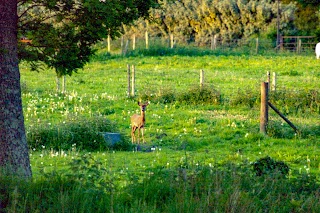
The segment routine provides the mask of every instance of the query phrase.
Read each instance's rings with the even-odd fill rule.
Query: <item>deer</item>
[[[136,114],[135,114],[131,116],[131,134],[132,144],[136,142],[135,132],[138,128],[138,145],[140,142],[140,133],[141,131],[143,142],[144,143],[145,143],[144,134],[145,116],[146,107],[147,107],[149,103],[148,102],[144,103],[142,103],[139,101],[138,100],[138,104],[140,107],[140,115]]]

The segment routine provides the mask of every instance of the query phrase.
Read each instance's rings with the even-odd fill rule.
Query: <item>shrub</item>
[[[74,148],[76,145],[77,149],[91,151],[109,148],[101,132],[114,132],[118,130],[114,123],[102,117],[97,117],[90,118],[79,118],[70,120],[63,123],[58,124],[54,125],[44,124],[41,123],[27,128],[27,139],[29,147],[33,149],[45,148],[51,148],[57,150],[68,150]],[[111,148],[118,149],[128,149],[129,147],[128,139],[122,137],[122,141],[114,147]]]
[[[268,156],[260,159],[253,163],[253,168],[257,176],[260,176],[270,174],[275,174],[279,173],[285,176],[288,175],[289,171],[289,166],[285,164],[285,163],[281,161],[277,161]]]
[[[197,87],[194,87],[187,91],[179,93],[175,93],[175,92],[170,90],[166,91],[164,91],[160,94],[156,95],[152,95],[148,93],[143,94],[141,98],[141,99],[146,100],[152,100],[153,102],[157,102],[165,104],[170,103],[176,102],[177,101],[184,104],[191,104],[195,105],[200,104],[214,104],[216,105],[221,103],[221,97],[220,92],[216,90],[212,87],[205,87],[201,88]]]
[[[220,92],[211,87],[206,87],[200,88],[196,87],[184,93],[181,93],[177,98],[178,101],[183,103],[192,104],[219,104],[221,103],[221,99]]]
[[[256,104],[259,102],[259,98],[260,96],[258,91],[254,90],[250,90],[248,89],[244,90],[238,89],[238,91],[234,94],[236,94],[235,96],[230,98],[230,105],[235,106],[244,105],[250,107],[248,108],[253,108],[255,104]]]
[[[305,113],[306,112],[313,112],[320,113],[320,92],[316,90],[306,90],[292,91],[283,89],[275,92],[271,92],[269,96],[270,96],[270,101],[275,104],[278,109],[283,113],[286,114],[293,113],[297,114],[299,112]]]

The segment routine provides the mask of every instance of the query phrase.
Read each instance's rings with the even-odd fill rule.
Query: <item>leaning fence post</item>
[[[261,85],[261,101],[260,118],[260,132],[264,134],[268,133],[267,132],[268,114],[268,82],[262,82]]]
[[[200,70],[200,89],[202,89],[204,84],[204,70]]]
[[[131,86],[132,84],[131,91],[131,96],[134,97],[135,95],[135,67],[136,66],[132,65],[132,76],[131,74],[132,79]]]
[[[129,98],[131,93],[131,91],[130,93],[131,87],[131,83],[130,70],[130,66],[131,65],[127,64],[127,75],[128,83],[128,87],[127,90],[128,88],[127,94]]]

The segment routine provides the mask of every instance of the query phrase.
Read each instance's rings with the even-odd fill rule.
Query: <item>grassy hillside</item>
[[[195,212],[234,211],[259,212],[266,208],[271,211],[282,212],[304,210],[313,211],[319,207],[316,201],[319,197],[320,159],[320,107],[319,96],[320,63],[313,56],[281,55],[255,56],[237,55],[184,55],[156,56],[147,54],[127,57],[113,56],[102,52],[82,70],[67,79],[67,91],[64,95],[55,91],[55,76],[53,70],[46,70],[39,73],[29,71],[26,65],[20,64],[23,92],[23,103],[33,172],[36,183],[46,185],[43,180],[56,182],[60,195],[65,193],[64,186],[76,187],[65,197],[71,199],[70,203],[87,200],[93,195],[98,197],[99,202],[91,205],[84,203],[75,208],[91,208],[96,205],[96,211]],[[270,114],[267,137],[259,133],[260,83],[266,80],[268,71],[277,75],[277,90],[270,93],[270,101],[298,127],[299,132],[295,133],[276,113],[270,110]],[[146,114],[146,151],[136,152],[130,141],[130,116],[138,111],[137,100],[150,101]],[[278,173],[265,177],[257,177],[252,165],[267,156],[290,167],[290,171],[282,178],[278,179]],[[127,91],[127,64],[135,65],[136,73],[136,96],[128,98]],[[122,144],[115,147],[108,147],[99,132],[121,132]],[[203,89],[199,88],[199,70],[205,71],[205,83]],[[262,168],[272,173],[277,164],[268,163]],[[23,201],[27,206],[20,206],[21,210],[32,205],[37,206],[30,198]],[[55,197],[56,193],[44,191],[47,196]],[[43,209],[50,209],[49,204],[45,201]],[[88,194],[79,195],[88,189],[93,190]],[[58,196],[55,201],[62,203],[62,198]],[[56,209],[62,208],[57,204]],[[67,208],[74,208],[69,204]]]

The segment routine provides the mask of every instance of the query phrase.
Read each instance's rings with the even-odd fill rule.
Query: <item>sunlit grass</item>
[[[56,92],[56,78],[53,70],[30,72],[25,64],[21,64],[22,93],[25,122],[30,148],[30,158],[35,184],[42,184],[43,180],[57,182],[58,194],[50,191],[50,187],[42,186],[38,191],[56,199],[69,209],[76,208],[84,213],[88,201],[99,202],[97,212],[110,212],[117,210],[121,212],[169,212],[202,209],[208,212],[245,209],[249,212],[255,210],[263,209],[266,204],[270,211],[280,212],[281,208],[294,211],[316,209],[317,191],[312,191],[306,186],[320,181],[319,134],[319,91],[320,65],[313,56],[285,54],[281,55],[253,56],[239,55],[145,56],[120,57],[102,53],[83,69],[67,77],[66,93]],[[260,134],[259,129],[260,103],[260,82],[266,80],[268,71],[277,73],[277,89],[280,93],[271,92],[271,100],[301,131],[296,134],[271,108],[267,136]],[[290,168],[289,175],[283,180],[268,178],[264,179],[256,178],[252,170],[252,163],[267,156],[285,162]],[[135,146],[130,146],[130,116],[140,111],[136,102],[141,99],[150,101],[146,113],[145,136],[147,143],[142,145],[144,151],[137,152]],[[129,146],[119,148],[107,146],[103,138],[93,137],[95,132],[102,131],[118,131]],[[127,64],[136,66],[136,97],[127,98]],[[202,68],[205,72],[205,84],[203,90],[216,98],[211,100],[201,100],[199,85],[199,73]],[[153,197],[151,191],[157,193],[159,199],[169,195],[169,200],[163,199],[163,206]],[[41,211],[36,202],[30,201],[33,208]],[[285,188],[286,184],[293,192],[288,196]],[[73,206],[66,203],[80,202],[84,205]],[[49,201],[44,204],[43,210],[50,209]],[[311,99],[309,91],[318,91]],[[52,146],[52,140],[64,146]],[[299,189],[301,183],[302,195],[293,190]],[[64,191],[70,186],[71,193]],[[206,190],[204,194],[196,191]],[[304,196],[310,191],[308,199]],[[232,203],[232,197],[238,202]],[[76,140],[74,134],[80,136]],[[92,196],[98,199],[92,201]]]

